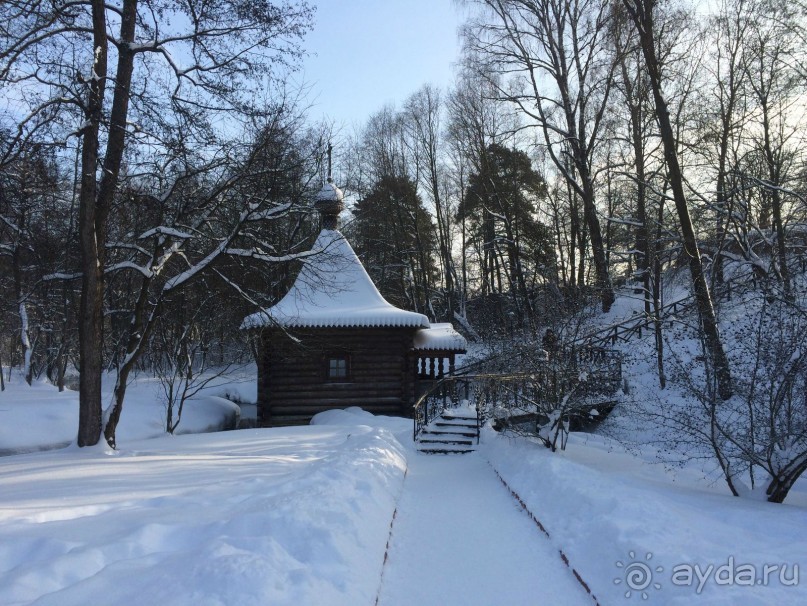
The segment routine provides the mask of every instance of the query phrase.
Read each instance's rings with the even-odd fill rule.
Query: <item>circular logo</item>
[[[619,585],[624,583],[627,589],[624,595],[628,598],[632,597],[634,591],[645,600],[649,597],[646,591],[651,586],[657,590],[661,590],[661,584],[653,581],[654,572],[659,573],[663,572],[663,567],[659,566],[653,568],[649,563],[652,558],[652,553],[647,552],[643,561],[637,559],[635,552],[630,551],[629,554],[630,561],[626,562],[618,561],[614,564],[623,571],[623,575],[614,579],[614,584]]]

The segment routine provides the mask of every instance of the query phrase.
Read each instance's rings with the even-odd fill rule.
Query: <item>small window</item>
[[[345,381],[348,379],[349,367],[349,361],[347,356],[329,356],[327,360],[326,376],[328,381]]]

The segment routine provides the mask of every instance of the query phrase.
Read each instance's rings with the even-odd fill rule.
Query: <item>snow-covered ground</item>
[[[561,560],[555,548],[539,531],[500,482],[483,456],[475,454],[454,457],[417,455],[410,458],[409,471],[393,529],[389,557],[382,584],[379,602],[380,606],[397,606],[407,604],[426,606],[463,605],[467,606],[553,604],[590,606],[591,600]]]
[[[411,442],[411,422],[350,410],[323,414],[309,427],[246,430],[132,441],[114,452],[105,448],[67,449],[0,458],[0,603],[5,606],[75,604],[99,600],[108,605],[162,604],[173,605],[287,604],[348,605],[469,604],[594,604],[562,560],[560,549],[602,605],[625,603],[628,590],[633,600],[654,604],[795,604],[807,602],[807,584],[792,585],[796,566],[807,567],[807,513],[803,507],[770,504],[729,497],[644,463],[600,437],[574,435],[566,453],[553,453],[522,438],[503,437],[487,429],[479,452],[457,457],[418,455]],[[550,534],[548,539],[498,479],[497,472]],[[749,565],[762,581],[765,565],[778,567],[763,584],[745,585]],[[650,565],[651,584],[641,584],[639,565]],[[681,574],[681,566],[691,569],[690,585]]]
[[[482,453],[546,528],[557,548],[562,549],[602,604],[639,602],[657,605],[699,604],[712,605],[807,604],[807,508],[736,498],[703,486],[696,473],[668,475],[661,466],[642,462],[613,443],[596,436],[573,434],[566,452],[553,454],[541,445],[498,435],[489,430]]]
[[[697,321],[694,310],[666,316],[663,326],[665,389],[660,388],[654,334],[647,329],[641,338],[635,336],[628,341],[618,341],[613,347],[621,351],[624,383],[629,392],[618,394],[620,402],[597,430],[598,435],[613,437],[621,446],[629,448],[633,457],[606,457],[623,465],[631,459],[639,464],[631,467],[633,473],[644,473],[649,469],[657,476],[661,473],[658,465],[647,465],[663,462],[668,476],[683,479],[699,489],[707,489],[718,494],[728,494],[727,484],[708,439],[708,408],[696,398],[695,390],[703,390],[703,346],[696,333]],[[777,318],[781,308],[774,312],[759,291],[741,288],[743,277],[734,264],[727,268],[727,276],[736,278],[731,298],[724,291],[717,308],[723,345],[730,362],[735,395],[731,401],[722,403],[717,411],[724,418],[722,427],[730,427],[740,435],[749,424],[744,411],[748,406],[748,392],[763,394],[777,390],[776,371],[770,371],[775,380],[767,383],[757,375],[755,387],[749,389],[751,373],[765,373],[754,366],[761,363],[755,350],[767,341],[777,343],[784,336],[776,331],[763,332],[773,324],[790,325],[798,322],[779,321],[760,323],[760,317]],[[615,322],[640,312],[641,300],[635,300],[623,290],[607,320]],[[754,476],[755,484],[752,491],[748,472],[736,474],[735,482],[753,498],[764,498],[766,474],[757,467]],[[787,496],[785,503],[807,508],[807,476],[798,480]],[[677,300],[687,295],[680,273],[669,278],[668,297]],[[764,427],[768,410],[756,403],[756,425]],[[807,292],[807,285],[802,277],[795,282],[802,293]],[[746,464],[736,469],[747,470]],[[793,356],[800,350],[795,346]]]
[[[64,447],[75,441],[78,428],[78,393],[68,390],[60,393],[54,387],[43,380],[37,380],[29,387],[22,379],[20,373],[13,369],[10,378],[5,383],[5,391],[0,392],[0,456],[22,452],[29,452]],[[254,414],[254,408],[243,411],[226,397],[254,403],[256,390],[255,369],[254,364],[213,381],[187,403],[176,433],[199,433],[218,430],[233,424],[238,416]],[[117,442],[123,444],[135,440],[158,437],[165,435],[166,411],[164,392],[158,379],[140,374],[128,387],[121,420],[117,430]],[[105,406],[111,402],[115,376],[104,375],[103,392]]]
[[[411,447],[411,422],[350,410],[321,414],[310,427],[247,430],[125,441],[119,450],[69,448],[0,458],[0,605],[75,604],[100,599],[106,604],[375,604],[396,606],[410,604],[593,604],[560,557],[561,549],[601,604],[620,604],[629,598],[652,604],[793,604],[807,602],[807,592],[793,566],[806,567],[807,513],[804,507],[768,504],[730,497],[679,470],[674,476],[629,454],[602,437],[574,434],[567,452],[553,454],[531,442],[486,432],[479,452],[462,457],[421,456]],[[549,532],[546,538],[495,476],[497,472]],[[637,575],[650,570],[649,586]],[[765,577],[765,565],[779,567]]]
[[[343,605],[372,604],[376,596],[392,514],[402,485],[407,462],[396,439],[387,430],[356,426],[318,426],[168,437],[129,443],[115,453],[102,447],[0,457],[0,605],[9,606],[28,604],[60,606],[91,603],[118,605]]]

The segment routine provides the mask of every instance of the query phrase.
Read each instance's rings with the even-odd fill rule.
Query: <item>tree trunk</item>
[[[578,255],[579,257],[577,271],[577,287],[581,292],[585,288],[586,282],[586,253],[588,241],[587,223],[586,223],[585,219],[579,227],[578,236]],[[585,208],[584,210],[584,220],[585,218]]]
[[[626,90],[626,95],[630,108],[630,121],[631,139],[635,161],[637,191],[636,208],[639,225],[636,235],[635,242],[636,253],[635,257],[636,267],[636,276],[642,281],[645,313],[650,316],[651,310],[651,284],[649,235],[650,231],[646,206],[647,193],[646,179],[643,119],[644,97],[639,91],[635,91],[630,80],[625,62],[623,57],[622,64],[622,74]]]
[[[77,442],[80,447],[95,445],[100,440],[102,419],[101,385],[102,365],[103,323],[103,270],[100,247],[97,235],[97,173],[99,161],[99,128],[102,118],[103,101],[107,74],[107,46],[105,8],[103,0],[92,0],[92,16],[95,59],[92,69],[94,76],[89,83],[89,96],[87,106],[87,123],[83,131],[82,141],[81,178],[79,200],[79,231],[81,258],[82,281],[79,318],[79,353],[80,367],[79,390],[79,424]]]
[[[656,115],[663,144],[670,183],[683,237],[684,252],[687,258],[697,306],[709,356],[714,370],[719,395],[724,401],[732,396],[732,389],[729,363],[724,351],[693,225],[689,213],[683,186],[683,176],[678,160],[675,137],[670,118],[668,107],[662,91],[660,66],[656,56],[654,27],[652,11],[656,0],[623,0],[637,27],[656,106]]]
[[[79,222],[82,275],[82,287],[79,323],[79,351],[81,370],[80,379],[79,446],[94,445],[99,441],[102,421],[101,380],[103,368],[103,333],[104,265],[108,215],[117,186],[124,148],[134,55],[129,46],[134,40],[137,0],[125,0],[122,7],[118,57],[114,91],[109,121],[109,132],[100,183],[96,180],[99,161],[99,128],[102,118],[105,82],[107,75],[107,39],[105,5],[101,0],[92,0],[94,46],[96,50],[93,73],[97,76],[90,81],[87,125],[84,130],[82,145],[82,169]]]
[[[628,61],[636,51],[633,47],[631,38],[623,29],[623,20],[614,18],[614,36],[625,100],[629,111],[629,131],[635,165],[636,191],[636,214],[639,225],[635,235],[635,252],[629,259],[635,260],[635,270],[632,275],[642,281],[645,315],[651,317],[653,297],[651,293],[651,257],[650,242],[651,228],[649,224],[647,210],[647,191],[645,161],[645,137],[648,131],[645,127],[646,105],[648,101],[646,89],[643,85],[644,75],[637,58],[636,66],[631,73]]]
[[[567,193],[570,206],[570,218],[569,253],[569,279],[568,286],[572,289],[575,294],[575,298],[577,298],[577,281],[576,277],[577,271],[577,267],[576,254],[578,242],[578,233],[580,229],[580,224],[578,208],[576,202],[576,194],[569,184],[567,186]]]
[[[717,181],[716,205],[717,209],[716,224],[716,247],[714,256],[713,271],[713,284],[723,284],[724,280],[724,266],[721,251],[725,238],[726,230],[724,224],[726,213],[727,198],[725,190],[726,186],[726,177],[725,173],[727,141],[721,140],[721,145]]]
[[[766,489],[767,501],[774,503],[783,503],[789,492],[795,483],[804,472],[807,471],[807,456],[802,455],[787,468],[786,472],[782,473],[772,478]]]
[[[770,132],[770,122],[766,103],[763,103],[763,118],[764,152],[767,168],[769,181],[774,186],[770,192],[773,227],[776,234],[776,256],[778,261],[779,273],[786,300],[792,300],[790,278],[787,264],[785,234],[782,216],[782,208],[780,191],[776,188],[779,184],[780,178],[779,164],[776,160],[773,150]]]
[[[586,167],[585,171],[580,171],[583,182],[583,208],[593,255],[593,261],[596,278],[596,285],[601,302],[603,312],[608,312],[614,302],[615,298],[608,267],[601,229],[596,209],[593,183]]]
[[[149,312],[149,289],[152,279],[143,277],[139,296],[134,311],[129,333],[124,361],[119,367],[115,385],[113,406],[108,417],[104,432],[105,439],[112,448],[116,447],[115,433],[121,414],[129,376],[140,357],[148,340],[154,326],[154,320],[158,315],[160,302]],[[153,262],[163,254],[163,248],[159,243],[152,258]]]
[[[662,198],[659,204],[655,242],[653,254],[653,280],[652,289],[654,330],[657,360],[657,369],[659,381],[659,385],[661,389],[666,389],[666,375],[664,367],[663,330],[661,317],[662,303],[661,299],[662,285],[661,257],[662,247],[662,237],[663,215],[664,204]],[[649,282],[650,273],[648,269],[648,284]]]
[[[21,239],[26,230],[26,213],[22,212],[19,218],[18,227],[18,234],[11,257],[14,291],[18,305],[18,312],[20,320],[20,342],[23,358],[23,373],[24,379],[29,386],[32,384],[32,367],[31,362],[33,350],[30,335],[29,319],[26,304],[23,298],[22,277],[22,263],[21,254],[23,245]]]
[[[439,193],[439,186],[435,164],[431,162],[432,170],[432,176],[431,181],[435,206],[435,211],[437,222],[438,243],[443,267],[443,274],[445,282],[446,298],[446,312],[449,319],[453,318],[455,305],[454,301],[455,297],[455,270],[450,251],[450,237],[448,225],[448,212],[443,209],[441,197]]]

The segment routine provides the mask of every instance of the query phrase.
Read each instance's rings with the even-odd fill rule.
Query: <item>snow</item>
[[[318,193],[316,199],[323,201],[342,201],[344,197],[343,192],[331,181],[327,181],[323,186]]]
[[[166,236],[170,236],[174,238],[184,240],[193,238],[192,234],[180,230],[169,226],[158,226],[144,232],[137,237],[137,240],[141,240],[150,238],[156,235]]]
[[[153,277],[154,273],[150,270],[135,263],[130,261],[123,261],[118,263],[108,266],[105,271],[108,274],[125,269],[132,269],[142,274],[146,279]]]
[[[228,240],[223,240],[209,252],[207,256],[197,263],[183,272],[167,280],[163,288],[166,293],[183,284],[195,276],[200,272],[206,268],[224,252],[228,246]],[[163,258],[166,261],[169,257],[168,252]],[[176,247],[170,251],[174,252]]]
[[[463,352],[467,350],[467,341],[453,327],[450,323],[432,323],[430,328],[418,330],[415,334],[413,342],[415,350],[442,350],[459,351]]]
[[[0,455],[63,448],[75,441],[78,429],[78,392],[67,390],[61,392],[43,380],[35,380],[30,388],[24,381],[21,374],[12,372],[11,380],[6,382],[6,390],[0,393]],[[241,399],[254,400],[255,381],[251,373],[248,377],[238,376],[212,383],[203,391],[186,403],[177,433],[196,433],[216,430],[233,424],[238,416],[238,406],[223,398],[224,394],[241,394]],[[135,379],[128,388],[120,424],[117,429],[117,443],[125,445],[129,442],[164,435],[166,411],[161,387],[157,378],[141,376]],[[114,375],[104,375],[102,387],[104,403],[111,402],[115,379]]]
[[[708,604],[712,606],[740,604],[788,604],[807,603],[807,584],[792,586],[780,583],[778,569],[767,585],[743,586],[739,583],[718,584],[715,575],[718,568],[729,564],[754,566],[760,580],[764,565],[788,565],[785,581],[793,577],[795,564],[802,575],[807,568],[807,517],[804,508],[741,499],[705,490],[698,483],[688,481],[686,475],[668,476],[660,466],[647,465],[601,437],[572,434],[567,451],[553,454],[537,443],[500,436],[490,430],[483,436],[484,452],[492,464],[547,529],[555,545],[563,550],[602,604],[620,604],[630,589],[626,584],[626,566],[635,561],[650,562],[653,580],[661,586],[644,588],[651,605]],[[673,583],[673,568],[691,566],[710,576],[700,583],[695,575],[691,585]],[[641,591],[632,591],[632,597],[642,602]]]
[[[670,473],[595,435],[571,434],[567,451],[554,453],[526,439],[503,436],[486,427],[479,452],[461,456],[428,456],[414,451],[411,419],[378,417],[355,407],[318,414],[310,426],[121,440],[117,452],[103,446],[0,457],[0,604],[11,606],[72,604],[96,601],[118,605],[322,604],[328,606],[424,604],[593,604],[561,557],[561,550],[602,605],[623,603],[628,564],[648,561],[664,570],[653,574],[661,589],[650,586],[648,604],[794,604],[807,602],[806,586],[787,586],[775,574],[768,586],[717,585],[714,570],[730,561],[743,565],[784,564],[806,566],[807,527],[804,507],[771,504],[726,496],[725,490],[704,486],[693,468]],[[76,416],[75,395],[37,382],[31,389],[16,380],[0,396],[0,416],[15,408],[17,416],[1,418],[0,428],[13,427],[23,434],[63,406],[48,431]],[[674,586],[669,574],[679,563],[713,567],[701,585]],[[251,382],[218,386],[247,399],[254,396],[254,367]],[[498,473],[550,535],[546,537],[497,477]],[[141,377],[129,390],[145,401],[149,382]],[[140,416],[127,401],[121,428]]]
[[[62,272],[55,272],[57,273],[47,274],[42,277],[42,281],[61,280],[71,280],[80,278],[83,275],[79,273],[70,274]]]
[[[135,443],[116,453],[101,448],[0,458],[0,604],[11,606],[35,603],[42,606],[101,602],[105,604],[222,605],[372,604],[377,591],[390,522],[406,468],[399,443],[384,428],[325,426],[231,432],[157,439]]]
[[[275,219],[283,215],[293,207],[292,203],[284,203],[259,211],[254,211],[249,214],[246,219],[248,221],[261,221]]]
[[[384,299],[375,286],[350,245],[339,231],[326,229],[321,232],[312,249],[320,253],[307,260],[289,292],[274,306],[246,317],[241,325],[241,329],[252,329],[274,324],[286,327],[412,327],[429,328],[429,322],[426,316],[394,307]]]
[[[563,563],[554,547],[523,512],[501,484],[484,458],[472,454],[452,456],[415,455],[410,460],[410,466],[393,529],[389,554],[378,602],[380,606],[415,604],[422,606],[442,606],[455,604],[485,606],[500,604],[516,606],[540,603],[590,606],[592,602]]]

